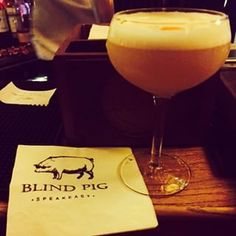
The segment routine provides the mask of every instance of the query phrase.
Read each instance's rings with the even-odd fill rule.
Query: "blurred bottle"
[[[30,6],[28,2],[24,0],[17,0],[17,3],[20,10],[20,13],[22,21],[23,27],[25,31],[29,31],[30,27],[30,21],[29,23],[30,15]]]
[[[18,39],[18,30],[22,28],[22,23],[19,9],[16,3],[15,4],[15,0],[5,0],[5,5],[8,18],[9,25],[12,36],[15,40],[17,43]]]
[[[32,3],[34,2],[27,0],[15,0],[15,5],[16,3],[17,7],[19,10],[21,20],[21,24],[18,28],[17,31],[18,39],[20,44],[23,44],[31,42],[31,35],[30,31],[31,25],[31,17]]]
[[[0,3],[0,48],[5,48],[11,46],[12,41],[12,37],[11,33],[7,16],[7,14],[5,6],[1,0]]]

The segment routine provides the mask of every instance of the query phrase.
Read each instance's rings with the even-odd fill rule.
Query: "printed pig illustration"
[[[61,180],[63,174],[78,174],[77,178],[80,179],[86,172],[89,176],[88,180],[89,179],[93,179],[94,175],[93,172],[94,164],[94,160],[95,159],[86,157],[66,156],[51,156],[42,161],[37,164],[34,165],[36,169],[35,168],[35,172],[40,173],[52,173],[53,175],[53,179]]]

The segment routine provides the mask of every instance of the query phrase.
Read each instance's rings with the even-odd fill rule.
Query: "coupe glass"
[[[228,16],[223,13],[215,11],[202,9],[176,8],[147,8],[143,9],[135,9],[119,12],[114,15],[111,22],[107,42],[107,48],[109,57],[114,67],[122,76],[125,79],[134,85],[153,95],[153,102],[155,109],[155,114],[156,118],[154,123],[152,145],[150,153],[140,153],[135,156],[147,186],[150,195],[168,195],[176,193],[182,190],[188,185],[190,178],[190,170],[187,164],[181,159],[163,154],[162,150],[165,116],[170,98],[180,92],[193,87],[203,82],[215,73],[224,63],[229,53],[231,36]],[[121,169],[121,176],[125,184],[133,190],[146,194],[143,189],[139,189],[134,178],[132,178],[132,168],[134,161],[134,156],[129,156],[123,161]],[[146,165],[142,165],[144,159],[147,159]]]

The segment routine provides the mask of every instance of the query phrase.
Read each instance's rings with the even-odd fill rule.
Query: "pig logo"
[[[95,159],[86,157],[68,156],[50,156],[44,160],[34,165],[35,169],[35,172],[40,173],[52,173],[53,175],[53,179],[57,179],[58,180],[62,179],[62,175],[65,174],[78,174],[77,179],[80,179],[85,173],[89,175],[88,179],[93,179],[94,177],[93,171],[94,167],[94,160]]]

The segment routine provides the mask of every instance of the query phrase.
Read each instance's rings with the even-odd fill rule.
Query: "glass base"
[[[158,196],[171,195],[181,191],[186,188],[190,180],[191,173],[189,168],[187,164],[182,160],[176,157],[164,154],[162,156],[159,160],[159,167],[153,167],[149,162],[150,158],[150,154],[146,153],[135,153],[135,157],[131,155],[124,159],[121,165],[120,171],[121,177],[126,186],[135,191],[142,194],[153,196]],[[140,185],[140,180],[138,179],[138,175],[135,170],[137,169],[136,161],[143,177],[145,183],[147,187],[147,189]]]

